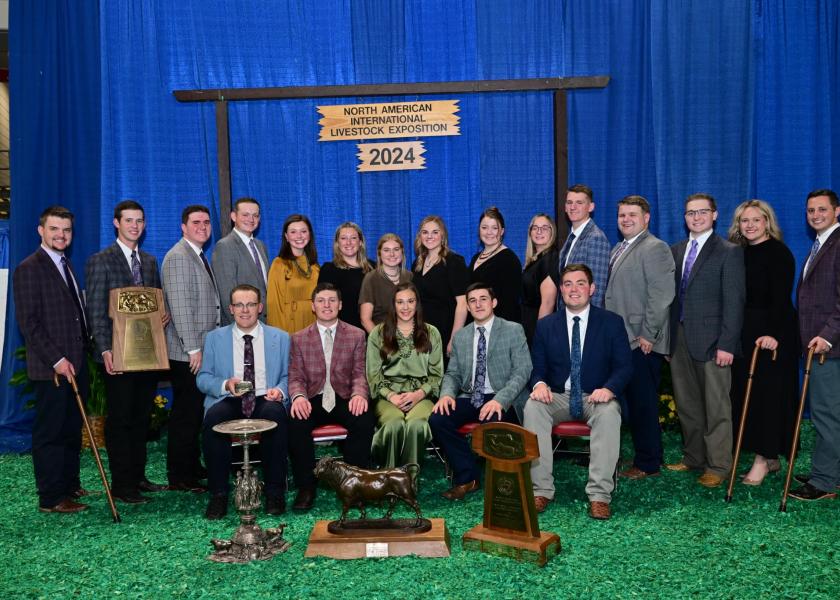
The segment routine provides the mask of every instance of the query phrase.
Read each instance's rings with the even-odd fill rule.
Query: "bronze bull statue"
[[[315,476],[335,490],[343,508],[339,523],[343,525],[350,507],[359,508],[361,519],[366,519],[366,507],[370,504],[381,505],[385,500],[389,503],[384,519],[390,519],[398,500],[402,500],[414,510],[418,522],[423,518],[416,497],[417,490],[414,476],[410,473],[420,468],[417,464],[410,464],[392,469],[380,470],[367,470],[350,465],[327,455],[319,460],[314,470]]]

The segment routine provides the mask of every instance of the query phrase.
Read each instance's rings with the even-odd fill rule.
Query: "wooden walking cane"
[[[752,354],[748,375],[741,417],[732,466],[729,478],[729,482],[727,492],[725,499],[727,503],[731,502],[733,490],[736,474],[749,406],[752,385],[758,357],[761,348],[757,343]],[[777,350],[772,350],[772,360],[775,361],[777,357]]]
[[[815,348],[811,347],[806,358],[805,367],[799,406],[796,421],[791,449],[789,456],[788,466],[783,493],[779,509],[780,512],[786,512],[787,499],[791,482],[799,439],[801,422],[804,409],[812,362]],[[819,364],[823,364],[825,360],[825,354],[820,354]]]
[[[98,449],[94,440],[93,432],[80,395],[74,375],[68,375],[67,378],[73,390],[79,410],[80,411],[84,426],[91,443],[91,446],[102,481],[110,508],[113,516],[114,523],[120,523],[121,520],[116,508],[99,453]],[[60,385],[58,375],[54,373],[54,381],[57,388]]]

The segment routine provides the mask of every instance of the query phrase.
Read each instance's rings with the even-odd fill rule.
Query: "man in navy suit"
[[[537,434],[540,457],[532,463],[531,472],[537,511],[543,511],[554,497],[552,427],[559,422],[585,420],[591,429],[589,475],[586,491],[589,501],[589,517],[602,520],[609,519],[611,494],[615,486],[614,476],[619,454],[621,415],[616,395],[622,392],[632,377],[632,355],[622,318],[614,313],[591,306],[590,301],[596,291],[591,270],[584,264],[569,264],[561,272],[561,290],[565,308],[538,321],[532,349],[531,395],[524,408],[524,426]]]
[[[810,382],[811,419],[816,431],[816,441],[812,458],[812,469],[809,477],[802,481],[803,485],[789,492],[793,498],[809,501],[836,497],[835,487],[840,483],[840,396],[840,308],[840,205],[836,192],[828,189],[811,191],[807,199],[807,221],[817,234],[814,245],[803,267],[797,290],[801,344],[804,354],[813,348],[816,355],[823,355],[825,359],[823,364],[813,360]]]
[[[42,212],[38,229],[41,240],[40,247],[20,263],[13,274],[13,288],[17,320],[26,344],[27,374],[33,385],[36,399],[32,438],[32,458],[41,512],[75,513],[87,509],[88,505],[77,502],[78,498],[88,493],[81,488],[79,477],[79,459],[81,444],[81,417],[68,379],[75,376],[81,395],[86,398],[88,390],[86,348],[89,338],[78,282],[65,252],[70,245],[73,233],[73,214],[62,206],[50,206]]]
[[[285,494],[287,466],[288,375],[290,337],[285,331],[263,324],[258,320],[263,308],[258,288],[243,283],[231,291],[229,310],[235,323],[211,331],[206,336],[201,367],[197,377],[197,386],[206,396],[204,402],[205,413],[202,429],[203,450],[208,472],[208,486],[211,496],[205,514],[207,519],[220,519],[226,514],[228,505],[229,473],[232,452],[230,438],[212,430],[214,426],[225,421],[243,418],[256,418],[274,421],[278,427],[261,435],[260,447],[266,498],[266,514],[278,515],[286,511]],[[249,380],[253,386],[251,392],[237,393],[236,384]]]

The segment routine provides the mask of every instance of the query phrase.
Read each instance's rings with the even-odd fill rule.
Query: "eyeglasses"
[[[552,228],[551,227],[550,225],[542,225],[544,226],[533,225],[530,229],[531,232],[535,232],[539,233],[544,232],[550,232]]]
[[[259,303],[252,302],[244,303],[240,302],[238,303],[230,304],[233,308],[240,311],[246,308],[249,310],[251,310],[257,307]]]
[[[685,217],[692,218],[698,216],[705,217],[715,211],[709,208],[702,209],[685,211]]]

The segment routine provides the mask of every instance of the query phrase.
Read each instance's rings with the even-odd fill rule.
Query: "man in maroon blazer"
[[[294,475],[298,490],[292,509],[306,511],[313,507],[316,494],[316,482],[313,471],[315,463],[312,429],[327,424],[340,424],[349,431],[344,444],[344,459],[350,464],[365,468],[369,466],[371,445],[376,419],[368,401],[369,391],[365,373],[366,340],[364,331],[338,319],[341,303],[340,291],[330,283],[320,283],[314,290],[312,296],[312,309],[316,316],[316,323],[294,334],[291,340],[291,357],[289,371],[289,393],[292,400],[290,421],[288,427],[289,451]]]
[[[813,348],[817,359],[822,354],[825,358],[824,363],[813,361],[810,379],[810,396],[811,418],[816,434],[810,477],[799,480],[803,485],[789,492],[793,498],[810,501],[836,497],[835,487],[840,483],[840,372],[840,222],[840,205],[837,194],[830,189],[814,190],[808,195],[806,216],[809,224],[816,234],[815,241],[805,263],[798,283],[797,294],[801,343],[804,354]]]
[[[78,281],[65,254],[73,236],[73,214],[62,206],[50,206],[42,212],[38,229],[41,240],[41,246],[18,265],[12,278],[17,320],[26,344],[27,374],[33,384],[36,400],[32,439],[32,458],[41,512],[74,513],[89,508],[76,500],[88,493],[81,488],[79,477],[79,459],[81,444],[81,418],[68,378],[75,377],[81,394],[86,398],[88,391],[86,348],[89,338]]]

